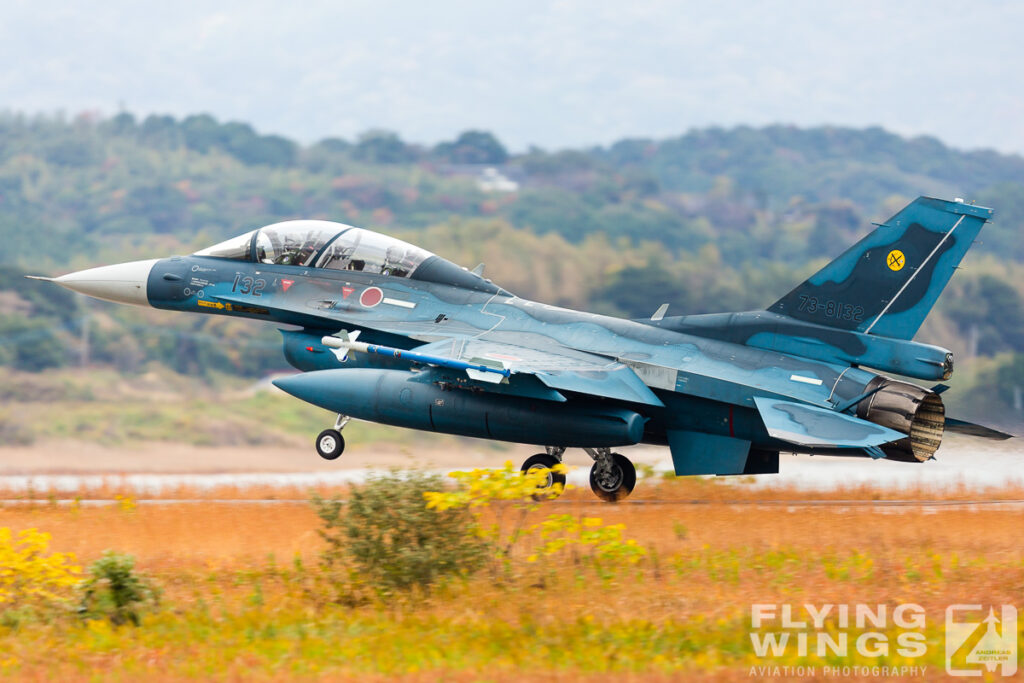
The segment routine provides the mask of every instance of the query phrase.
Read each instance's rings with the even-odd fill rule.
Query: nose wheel
[[[336,459],[343,453],[345,446],[345,441],[341,433],[342,430],[349,420],[347,416],[339,415],[334,427],[323,431],[316,438],[315,446],[318,454],[325,460],[332,460]]]

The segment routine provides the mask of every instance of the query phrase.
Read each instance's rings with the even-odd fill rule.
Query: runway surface
[[[390,468],[422,468],[439,474],[478,467],[500,467],[507,459],[517,464],[537,448],[519,445],[501,453],[468,447],[418,453],[411,449],[390,450],[367,445],[328,463],[301,449],[251,449],[252,454],[240,449],[193,449],[144,445],[135,450],[115,450],[105,463],[94,447],[86,458],[69,459],[65,448],[56,456],[53,448],[0,449],[0,497],[19,497],[22,493],[72,492],[114,488],[132,492],[142,498],[182,488],[201,492],[226,487],[242,489],[255,487],[300,488],[358,483]],[[810,491],[825,491],[864,486],[888,490],[979,490],[1024,485],[1024,438],[997,442],[949,436],[933,460],[923,463],[908,463],[857,457],[837,457],[782,454],[779,474],[720,478],[727,485],[760,488],[782,487]],[[655,476],[671,471],[671,457],[667,448],[640,446],[621,449],[642,471]],[[590,459],[577,448],[566,452],[569,484],[588,488]]]
[[[871,508],[896,510],[905,509],[915,509],[926,512],[932,510],[972,510],[1019,511],[1024,510],[1024,499],[992,500],[758,500],[669,500],[629,499],[617,505],[682,507],[691,506],[725,506],[785,508]],[[309,505],[308,501],[295,499],[166,499],[132,499],[132,505],[150,506],[198,505],[251,506],[266,506]],[[103,507],[121,505],[123,500],[105,498],[73,499],[64,498],[44,499],[5,498],[0,500],[0,507],[33,505],[69,507],[73,506],[92,507]],[[561,500],[547,501],[544,505],[603,507],[609,504],[596,500]]]

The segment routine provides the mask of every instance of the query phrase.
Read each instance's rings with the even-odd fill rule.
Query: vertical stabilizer
[[[773,305],[767,310],[799,320],[827,326],[909,340],[914,336],[984,224],[993,215],[991,209],[921,196]]]

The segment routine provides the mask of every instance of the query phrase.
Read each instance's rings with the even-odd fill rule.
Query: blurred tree
[[[337,138],[326,138],[316,143],[302,153],[302,165],[310,171],[317,174],[324,173],[339,175],[343,173],[346,163],[350,161],[350,154],[352,147],[350,142]]]
[[[208,114],[187,116],[180,124],[180,129],[186,146],[199,152],[207,152],[213,147],[225,147],[226,137],[222,128],[215,118]]]
[[[347,152],[352,149],[352,144],[345,140],[334,137],[329,137],[321,140],[312,147],[317,148],[329,153],[338,154]]]
[[[0,360],[22,370],[37,371],[65,365],[70,355],[57,337],[58,326],[54,322],[43,319],[33,319],[17,314],[0,315]]]
[[[675,310],[691,312],[694,306],[687,292],[679,281],[669,272],[654,264],[643,267],[629,267],[621,269],[609,277],[606,285],[594,291],[593,298],[614,307],[622,316],[631,318],[650,317],[662,303],[670,303]]]
[[[836,255],[855,242],[859,232],[867,232],[868,223],[858,212],[852,203],[836,201],[816,207],[810,211],[814,221],[807,246],[810,251],[826,255]]]
[[[10,301],[15,297],[24,304],[26,313],[30,313],[33,319],[56,319],[62,323],[66,323],[79,316],[81,312],[78,297],[70,291],[43,283],[26,281],[24,276],[30,273],[21,267],[11,266],[0,266],[0,294],[5,294]],[[0,313],[6,312],[1,307]]]
[[[934,330],[976,337],[982,355],[1021,349],[1024,264],[1024,161],[1018,156],[954,150],[928,137],[905,139],[880,129],[767,127],[709,128],[665,140],[626,140],[601,148],[509,155],[491,133],[470,130],[432,150],[458,163],[504,163],[522,184],[518,193],[485,195],[467,175],[416,163],[424,153],[389,131],[369,131],[354,144],[331,137],[305,149],[280,136],[262,136],[244,122],[219,123],[213,116],[149,116],[140,121],[125,111],[105,121],[0,112],[0,261],[43,273],[192,250],[267,223],[291,217],[323,217],[366,226],[387,224],[405,236],[465,265],[487,261],[489,276],[519,294],[562,305],[646,316],[660,301],[643,306],[610,291],[630,286],[666,293],[678,313],[764,307],[855,239],[918,194],[971,197],[997,210],[997,220],[985,228],[969,266],[958,274],[929,321]],[[108,326],[95,328],[96,358],[113,364],[121,338],[138,339],[137,363],[176,362],[181,369],[252,374],[281,361],[276,338],[243,354],[217,352],[216,337],[228,335],[237,349],[260,333],[166,323],[192,342],[157,344],[145,341],[155,328],[141,310],[127,309]],[[80,308],[73,294],[22,280],[19,272],[0,285],[0,316],[21,316],[47,329],[18,329],[15,333],[73,339]],[[10,346],[0,356],[15,363]]]
[[[150,145],[168,147],[176,147],[182,143],[182,135],[173,116],[152,114],[146,117],[142,124],[140,131],[140,138],[146,143]]]
[[[298,154],[298,146],[292,141],[279,135],[267,135],[257,137],[242,145],[232,144],[229,151],[241,161],[247,164],[260,164],[279,167],[294,165]]]
[[[977,340],[976,352],[982,355],[993,355],[1007,350],[1024,354],[1024,302],[1016,289],[992,275],[984,274],[979,277],[970,279],[951,291],[943,303],[946,314],[955,322],[964,336]]]
[[[146,218],[157,232],[169,232],[182,228],[186,220],[187,208],[187,201],[183,194],[175,187],[161,184],[137,187],[128,192],[124,202],[125,211],[130,214]]]
[[[66,166],[76,168],[82,168],[97,163],[102,157],[102,151],[95,140],[90,139],[72,138],[55,140],[48,144],[44,153],[47,161],[58,166]]]
[[[137,124],[135,116],[128,112],[121,112],[101,125],[101,129],[113,135],[125,135],[136,132]]]
[[[509,156],[503,145],[489,132],[474,130],[462,132],[454,142],[443,142],[434,147],[433,153],[435,157],[447,162],[461,164],[484,164],[499,165],[505,163]]]
[[[390,164],[403,163],[413,161],[417,156],[415,150],[401,140],[397,133],[384,130],[371,130],[360,135],[358,141],[353,150],[353,157],[359,160],[373,163]]]

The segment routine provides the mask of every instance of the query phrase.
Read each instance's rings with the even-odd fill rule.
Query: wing
[[[454,320],[445,323],[445,329],[440,333],[435,320],[372,319],[351,321],[332,309],[310,308],[276,300],[273,308],[307,318],[317,316],[321,321],[330,320],[341,326],[363,328],[411,338],[436,339],[442,334],[447,337],[406,351],[375,345],[374,353],[396,353],[413,362],[440,370],[462,372],[484,390],[522,395],[558,401],[565,400],[559,390],[660,407],[665,406],[632,369],[613,359],[564,347],[541,335],[525,333],[515,333],[516,343],[475,339],[469,334],[479,334],[480,329]],[[230,295],[217,295],[217,299],[223,304],[252,306],[250,299]],[[498,385],[502,380],[484,368],[474,368],[467,365],[498,367],[509,371],[505,384]],[[306,321],[297,318],[294,322],[301,325]],[[444,364],[444,358],[455,362]]]
[[[754,401],[770,437],[802,446],[814,448],[858,448],[867,449],[905,438],[904,434],[849,415],[818,407],[776,399],[756,397]]]
[[[549,389],[566,391],[660,407],[664,405],[634,371],[622,363],[600,356],[554,345],[541,349],[529,346],[472,339],[449,339],[428,344],[412,349],[417,353],[506,369],[510,372],[510,379],[516,375],[532,375]],[[472,371],[466,370],[470,377],[476,379]]]

